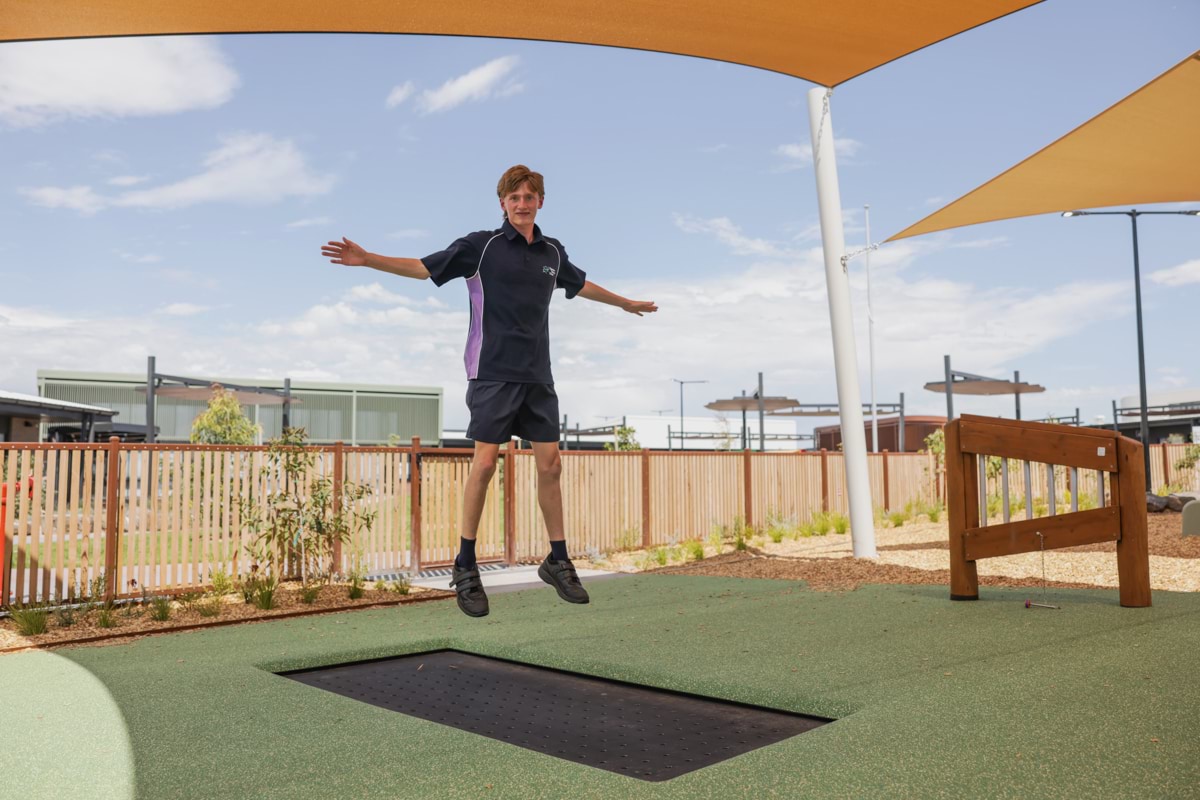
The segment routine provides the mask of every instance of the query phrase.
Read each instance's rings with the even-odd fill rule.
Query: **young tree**
[[[235,394],[225,390],[218,384],[213,384],[213,395],[210,399],[206,410],[197,417],[193,424],[190,439],[191,443],[202,444],[219,444],[254,445],[258,428],[243,412]]]
[[[636,431],[631,427],[620,426],[616,428],[617,445],[616,449],[611,442],[605,443],[604,449],[610,451],[616,450],[623,451],[636,451],[642,449],[635,437]]]

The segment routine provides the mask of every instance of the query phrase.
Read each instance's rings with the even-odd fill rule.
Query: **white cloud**
[[[719,144],[708,146],[704,146],[697,148],[698,152],[709,154],[713,154],[721,152],[729,148],[728,143],[719,143]]]
[[[1188,261],[1174,267],[1158,270],[1150,273],[1149,278],[1156,283],[1168,286],[1179,286],[1196,283],[1200,283],[1200,259]]]
[[[204,171],[174,183],[102,197],[89,186],[25,188],[20,191],[34,204],[54,208],[70,208],[85,214],[91,214],[108,207],[128,207],[163,209],[180,208],[207,202],[229,202],[247,204],[269,204],[289,197],[318,195],[329,191],[334,181],[333,176],[316,174],[311,170],[304,155],[290,140],[274,138],[268,134],[241,133],[222,137],[221,146],[207,155],[203,161]]]
[[[305,218],[288,223],[284,226],[288,229],[296,229],[330,224],[333,220],[326,216]]]
[[[107,199],[97,194],[91,187],[82,185],[69,187],[48,187],[22,188],[19,192],[35,205],[48,208],[67,208],[85,215],[92,215],[104,208],[108,203]]]
[[[378,281],[370,284],[354,286],[344,295],[343,300],[351,302],[357,301],[379,303],[390,303],[402,305],[412,305],[414,302],[410,297],[387,290]]]
[[[783,163],[776,168],[781,171],[786,171],[804,168],[810,166],[813,160],[812,145],[808,143],[789,143],[778,146],[773,152],[784,159]],[[845,163],[853,163],[853,158],[862,148],[861,142],[848,138],[835,138],[834,145],[835,155]]]
[[[230,100],[240,80],[214,40],[190,37],[136,37],[9,43],[0,48],[0,121],[14,127],[35,126],[72,118],[147,116],[215,108]]]
[[[395,108],[401,105],[412,95],[415,90],[415,85],[412,81],[408,81],[403,84],[395,86],[391,91],[385,101],[385,107],[389,109]]]
[[[680,214],[673,214],[673,220],[677,228],[687,233],[704,233],[711,234],[721,242],[729,246],[736,255],[779,256],[787,251],[768,240],[748,237],[742,234],[741,230],[729,219],[724,217],[708,219],[702,219]]]
[[[149,180],[149,176],[140,176],[126,175],[124,176],[118,176],[108,179],[107,184],[120,187],[126,187],[143,183]]]
[[[184,302],[177,302],[169,304],[158,309],[156,313],[172,316],[191,316],[211,310],[211,306],[207,306]]]
[[[418,107],[422,113],[428,114],[446,111],[468,102],[476,102],[495,97],[506,97],[523,91],[524,85],[509,78],[520,61],[517,56],[505,56],[493,60],[462,75],[447,81],[437,89],[423,91],[418,98]]]

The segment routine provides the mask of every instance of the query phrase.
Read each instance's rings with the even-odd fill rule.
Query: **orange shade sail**
[[[610,46],[693,56],[756,67],[833,86],[948,37],[1041,2],[1032,0],[669,0],[532,0],[516,5],[484,0],[123,0],[4,0],[0,17],[0,41],[166,34],[301,32],[343,32],[429,34],[538,40]]]
[[[1196,53],[1132,94],[1017,165],[887,240],[889,241],[973,224],[1045,213],[1112,206],[1200,200],[1200,52]]]

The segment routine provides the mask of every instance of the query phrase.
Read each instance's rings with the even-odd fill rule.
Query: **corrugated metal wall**
[[[300,402],[292,406],[291,426],[305,428],[313,444],[341,442],[362,445],[386,445],[390,435],[397,435],[405,444],[418,435],[425,444],[441,441],[439,398],[435,396],[351,391],[293,389],[293,394]],[[145,394],[137,391],[134,384],[122,385],[46,378],[43,383],[43,395],[48,398],[105,407],[119,412],[114,421],[127,424],[145,424]],[[159,440],[165,442],[187,442],[195,419],[205,408],[205,402],[158,397],[155,423],[159,426]],[[257,421],[262,427],[264,441],[280,435],[282,426],[282,406],[258,406]],[[255,420],[255,407],[242,406],[249,419]]]

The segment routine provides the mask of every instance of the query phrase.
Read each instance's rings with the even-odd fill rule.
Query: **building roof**
[[[118,412],[103,407],[70,402],[0,390],[0,414],[19,416],[23,410],[35,415],[55,419],[77,419],[83,415],[114,417]]]

